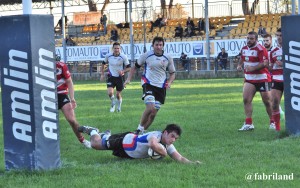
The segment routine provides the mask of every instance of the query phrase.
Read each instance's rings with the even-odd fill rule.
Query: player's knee
[[[155,101],[155,108],[157,112],[161,107],[161,103],[159,101]]]
[[[151,104],[155,104],[155,97],[151,95],[147,95],[146,97],[145,95],[144,102],[146,105]]]

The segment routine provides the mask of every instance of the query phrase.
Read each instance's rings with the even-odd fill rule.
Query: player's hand
[[[74,98],[72,101],[71,99],[71,103],[72,109],[75,109],[77,106],[77,104]]]
[[[282,61],[278,61],[278,59],[275,63],[279,66],[282,67],[283,65]]]
[[[123,85],[124,87],[125,89],[126,87],[127,86],[125,85],[130,84],[130,80],[126,79],[126,80]]]
[[[241,65],[237,65],[237,69],[238,71],[242,71],[242,66]]]
[[[171,84],[167,82],[166,81],[165,87],[166,89],[170,89],[171,88]]]
[[[105,79],[105,73],[103,74],[101,74],[100,79],[100,81],[104,81]]]
[[[124,76],[124,71],[123,70],[119,70],[118,73],[120,76]]]
[[[194,165],[195,164],[199,165],[203,163],[199,161],[194,161]]]
[[[246,66],[243,68],[247,71],[245,72],[251,72],[255,70],[256,69],[252,66]]]

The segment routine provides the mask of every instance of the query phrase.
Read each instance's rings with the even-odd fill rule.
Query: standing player
[[[283,71],[282,50],[282,39],[281,28],[279,28],[276,33],[277,40],[278,44],[278,46],[270,52],[270,66],[269,64],[272,74],[272,78],[273,80],[271,93],[272,99],[272,115],[275,122],[275,127],[278,132],[280,129],[280,103],[284,89],[283,80]]]
[[[121,93],[124,88],[123,83],[123,79],[124,73],[128,72],[130,69],[130,64],[127,58],[124,54],[120,53],[120,43],[117,42],[113,43],[113,52],[106,55],[105,60],[102,64],[100,81],[104,81],[104,64],[108,64],[107,85],[107,92],[109,97],[111,101],[111,105],[110,112],[114,112],[115,110],[115,105],[117,102],[117,112],[121,112],[121,110],[122,98]],[[116,91],[117,101],[115,101],[114,92],[114,87],[116,87]]]
[[[58,109],[61,109],[67,121],[68,121],[72,128],[74,133],[78,139],[85,147],[90,148],[91,148],[91,145],[89,141],[85,140],[83,135],[79,132],[78,131],[79,124],[76,119],[75,116],[74,110],[77,106],[74,96],[74,89],[72,80],[71,75],[66,64],[62,62],[60,62],[60,56],[56,56],[56,67],[57,85],[58,107]]]
[[[265,34],[263,37],[263,44],[266,49],[267,49],[268,53],[268,59],[270,62],[270,53],[274,48],[272,44],[272,36],[269,34]],[[281,113],[282,117],[283,119],[284,117],[284,112],[279,104],[280,115]],[[275,124],[270,124],[270,129],[275,129]]]
[[[152,42],[153,50],[145,53],[139,58],[137,63],[132,67],[129,75],[127,79],[124,84],[126,86],[130,81],[135,72],[136,68],[141,68],[139,67],[144,66],[144,71],[141,79],[143,90],[143,98],[146,108],[143,113],[140,122],[137,129],[137,133],[142,132],[150,126],[162,104],[164,104],[165,99],[166,95],[166,89],[170,88],[171,85],[175,78],[175,69],[173,59],[170,55],[164,53],[163,49],[164,45],[164,39],[161,37],[154,37]],[[167,81],[167,68],[169,73],[169,78]]]
[[[253,113],[252,101],[254,97],[256,92],[259,91],[260,93],[270,119],[270,124],[273,123],[272,118],[271,101],[270,89],[271,83],[271,77],[267,67],[268,67],[268,57],[267,50],[263,46],[258,43],[258,34],[255,32],[249,32],[247,36],[247,45],[242,48],[240,61],[237,68],[238,70],[242,70],[242,63],[244,64],[244,68],[245,80],[243,90],[243,94],[244,108],[246,117],[244,125],[238,131],[244,131],[253,130],[254,126],[252,123],[252,111]]]

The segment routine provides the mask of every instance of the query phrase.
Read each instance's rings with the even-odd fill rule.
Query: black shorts
[[[270,82],[255,83],[251,83],[246,81],[246,82],[251,84],[255,86],[256,90],[256,91],[260,92],[264,92],[272,90],[271,89],[271,87],[272,83]]]
[[[68,95],[66,94],[59,94],[57,95],[58,97],[58,109],[61,109],[65,104],[70,103],[70,100]]]
[[[145,84],[141,87],[143,87],[143,94],[142,98],[144,101],[144,99],[147,95],[151,95],[154,96],[155,100],[155,101],[159,101],[162,104],[164,104],[166,95],[166,88],[161,88],[154,86],[153,86],[149,84]]]
[[[107,75],[107,88],[111,87],[114,88],[116,87],[117,92],[118,91],[122,91],[124,88],[124,77],[114,77],[110,75]]]
[[[112,150],[113,152],[112,154],[118,157],[125,158],[131,158],[125,151],[123,147],[123,140],[126,135],[131,132],[125,132],[127,133],[123,133],[115,134],[111,135],[106,142],[106,147],[107,145],[108,150]]]
[[[283,92],[284,90],[284,83],[283,82],[279,82],[273,81],[272,85],[272,89],[275,89]]]

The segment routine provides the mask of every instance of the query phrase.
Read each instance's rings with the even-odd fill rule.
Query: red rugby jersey
[[[241,57],[244,64],[244,66],[255,66],[259,64],[259,63],[263,63],[264,61],[268,59],[268,54],[267,50],[260,44],[258,43],[253,47],[249,48],[248,46],[244,46],[241,50]],[[244,69],[245,79],[247,81],[251,83],[271,82],[271,78],[270,73],[266,67],[259,70],[248,72]]]
[[[277,82],[283,82],[283,68],[282,66],[278,66],[275,62],[277,61],[281,61],[282,63],[282,49],[281,47],[277,47],[271,51],[270,54],[270,61],[273,65],[272,70],[272,79]]]
[[[68,94],[68,85],[66,84],[66,80],[71,77],[71,75],[68,68],[66,64],[62,62],[56,62],[56,68],[57,84],[57,93],[60,94]]]

